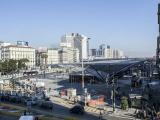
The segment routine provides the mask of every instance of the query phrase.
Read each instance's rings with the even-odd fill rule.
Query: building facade
[[[1,54],[2,60],[12,59],[16,60],[25,59],[25,58],[29,60],[30,61],[25,64],[30,68],[31,67],[35,67],[35,49],[31,47],[27,46],[11,45],[7,45],[9,46],[2,46],[1,51],[2,51]]]
[[[65,47],[70,48],[78,49],[79,51],[79,58],[81,61],[83,57],[83,59],[88,59],[89,53],[89,38],[83,35],[81,35],[77,33],[73,33],[70,35],[65,35],[61,37],[61,40],[60,47],[63,48]]]
[[[96,57],[97,55],[97,50],[95,49],[90,49],[90,56]]]
[[[42,56],[47,54],[47,51],[42,51],[36,50],[36,59],[35,57],[36,61],[36,66],[41,66],[45,65],[45,60]]]
[[[2,47],[6,46],[11,45],[11,43],[5,42],[0,41],[0,60],[2,60],[2,54],[1,56],[2,52]]]
[[[106,48],[104,44],[101,44],[98,49],[90,49],[90,57],[94,59],[115,59],[124,58],[125,57],[123,51],[115,49],[111,49],[109,45],[108,44]]]
[[[97,56],[100,57],[104,57],[105,55],[105,44],[101,44],[99,47],[98,51],[97,52]]]
[[[53,64],[58,64],[60,60],[59,59],[59,49],[54,48],[56,49],[51,48],[49,49],[47,49],[47,53],[48,57],[47,60],[47,64],[50,64],[48,65]]]
[[[79,62],[79,50],[75,48],[72,48],[64,47],[60,50],[59,51],[59,62],[62,63],[72,63]]]
[[[110,59],[114,58],[113,55],[113,50],[109,48],[106,48],[105,51],[104,56],[106,59]]]

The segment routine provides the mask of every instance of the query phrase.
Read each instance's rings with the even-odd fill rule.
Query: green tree
[[[9,73],[9,60],[6,60],[1,63],[2,67],[2,73]]]
[[[46,54],[42,54],[41,58],[43,58],[45,62],[45,69],[47,65],[47,61],[48,55]]]
[[[128,101],[127,97],[123,96],[121,99],[121,109],[126,110],[128,107]]]
[[[0,59],[0,72],[2,72],[2,61]]]
[[[10,84],[9,82],[10,87],[14,90],[15,88],[15,84],[16,80],[13,78],[11,78],[10,80]]]
[[[0,64],[0,70],[1,72],[6,74],[15,72],[17,69],[17,60],[9,59],[10,60],[1,61]]]
[[[26,63],[30,61],[26,58],[25,58],[23,59],[18,60],[18,69],[23,69],[27,67],[26,64]]]
[[[17,60],[9,59],[8,62],[8,72],[10,73],[14,73],[17,69]]]

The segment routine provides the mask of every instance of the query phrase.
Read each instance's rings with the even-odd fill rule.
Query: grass
[[[40,117],[39,120],[61,120],[63,119],[59,119],[52,117]]]
[[[16,112],[2,111],[0,111],[1,116],[2,115],[9,116],[13,116],[17,117],[21,116],[21,115],[25,109],[23,107],[17,106],[12,105],[4,103],[1,103],[0,106],[2,106],[8,108],[8,110],[18,110]]]
[[[66,120],[80,120],[74,117],[67,117],[63,119]]]
[[[0,111],[0,115],[11,116],[17,117],[21,116],[21,112],[10,112],[4,111]]]
[[[14,110],[12,109],[17,110],[18,110],[22,111],[26,109],[23,107],[13,105],[4,103],[1,103],[0,106],[8,107],[9,109]]]
[[[12,112],[4,111],[0,111],[0,115],[9,116],[13,116],[19,118],[26,109],[25,107],[18,106],[5,103],[1,103],[0,106],[2,106],[6,107],[10,110],[17,110],[17,112]],[[55,118],[52,116],[47,116],[49,115],[45,116],[39,117],[39,120],[63,120],[61,119]]]

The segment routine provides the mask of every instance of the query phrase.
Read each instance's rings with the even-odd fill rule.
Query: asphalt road
[[[1,115],[0,113],[0,120],[18,120],[18,118],[13,116]]]

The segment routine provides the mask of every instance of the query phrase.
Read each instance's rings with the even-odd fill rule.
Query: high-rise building
[[[90,49],[90,56],[96,57],[97,53],[97,50],[95,49]]]
[[[79,58],[81,61],[83,57],[83,59],[88,59],[89,53],[89,38],[83,35],[81,35],[77,33],[73,33],[70,35],[66,35],[62,36],[60,46],[61,48],[65,47],[78,49],[79,51]]]
[[[105,44],[101,44],[99,47],[98,51],[97,52],[97,56],[102,57],[104,57],[105,53]]]
[[[26,63],[29,68],[31,67],[35,67],[35,49],[31,47],[27,46],[15,45],[8,45],[6,46],[2,46],[2,52],[1,54],[2,60],[12,59],[16,60],[25,59],[25,58],[29,60],[30,61]]]

